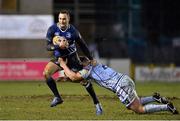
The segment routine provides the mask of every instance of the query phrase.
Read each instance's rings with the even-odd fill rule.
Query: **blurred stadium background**
[[[1,90],[0,96],[1,100],[0,109],[1,112],[0,117],[7,117],[1,119],[9,119],[7,115],[11,115],[10,119],[28,119],[24,116],[14,117],[17,110],[13,110],[14,104],[11,104],[11,99],[8,98],[9,95],[24,98],[19,101],[19,100],[15,103],[23,102],[23,105],[30,105],[31,103],[26,104],[27,100],[31,99],[38,99],[37,102],[41,102],[34,111],[40,115],[36,118],[37,114],[31,114],[35,117],[31,119],[54,119],[53,117],[46,117],[48,114],[42,114],[50,109],[46,109],[46,111],[42,108],[42,105],[49,105],[50,91],[46,87],[45,82],[38,82],[43,81],[42,72],[44,67],[47,63],[52,54],[46,51],[46,44],[45,37],[47,29],[50,25],[57,21],[57,16],[60,9],[68,9],[71,13],[71,23],[75,25],[79,30],[87,43],[95,58],[112,67],[116,70],[123,73],[129,74],[136,82],[140,84],[139,89],[140,95],[151,94],[152,91],[159,91],[173,99],[172,94],[177,97],[175,101],[177,105],[180,97],[178,92],[180,79],[180,21],[180,0],[0,0],[0,80]],[[74,96],[74,92],[66,84],[62,84],[60,91],[66,96],[69,95],[69,91],[71,90]],[[61,119],[58,113],[57,115],[58,109],[48,112],[55,115]],[[119,117],[118,111],[114,117],[116,119],[131,119],[129,118]],[[149,119],[147,115],[143,116],[139,118],[133,115],[134,119]],[[26,85],[24,81],[39,81],[37,82],[30,83]],[[79,112],[73,108],[74,112],[77,113],[75,118],[78,118]],[[77,89],[78,95],[82,95],[82,91]],[[22,88],[17,81],[22,80]],[[113,113],[109,107],[105,105],[103,106]],[[35,104],[29,107],[33,109],[38,104]],[[102,94],[109,95],[109,93],[104,92],[99,93]],[[12,85],[9,85],[8,81],[13,81]],[[158,115],[158,119],[162,119],[162,115]],[[110,119],[107,117],[102,117],[99,119]],[[152,119],[156,119],[156,116],[151,115]],[[169,114],[167,119],[173,119]],[[93,116],[87,119],[97,119]],[[27,99],[26,100],[26,95],[32,95]],[[138,81],[143,82],[149,81],[144,84],[138,82]],[[7,111],[6,108],[10,105],[12,105]],[[174,119],[179,119],[179,116],[173,118]],[[40,95],[40,98],[33,95]],[[64,114],[68,115],[65,109]],[[26,113],[26,110],[19,113]],[[38,112],[40,108],[43,112]],[[67,119],[72,119],[75,117],[70,117]],[[30,113],[34,112],[27,109]],[[58,75],[58,72],[55,76],[55,79]],[[73,87],[78,89],[74,84]],[[116,104],[119,105],[118,99]],[[8,112],[10,109],[13,113]],[[176,82],[170,84],[168,82]],[[41,103],[45,100],[45,104]],[[18,108],[19,112],[22,108]],[[80,55],[83,52],[79,51]],[[80,102],[77,101],[75,105]],[[82,117],[78,119],[85,119]]]
[[[18,59],[23,61],[15,65],[14,69],[21,69],[27,71],[25,66],[32,66],[37,62],[31,63],[26,61],[36,60],[40,60],[45,64],[44,60],[50,57],[52,53],[48,53],[45,49],[46,44],[45,40],[46,30],[52,23],[57,22],[57,16],[60,9],[68,9],[71,13],[71,23],[75,25],[80,31],[89,46],[95,57],[101,60],[106,64],[111,66],[118,71],[129,74],[136,80],[167,80],[180,81],[180,58],[179,54],[180,50],[180,27],[179,23],[180,15],[179,1],[177,0],[119,0],[43,0],[43,2],[40,0],[0,0],[0,49],[1,71],[0,77],[4,76],[8,76],[6,71],[10,71],[9,76],[18,76],[18,74],[10,74],[13,73],[10,69],[6,69],[8,63]],[[22,65],[24,61],[30,65]]]

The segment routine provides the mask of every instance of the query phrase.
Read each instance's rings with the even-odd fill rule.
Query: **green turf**
[[[73,119],[78,120],[78,119],[85,120],[92,120],[96,119],[101,120],[122,120],[120,119],[126,120],[130,119],[143,120],[176,120],[180,119],[180,115],[173,115],[169,112],[164,112],[149,114],[142,115],[134,113],[131,111],[126,109],[115,95],[115,94],[94,84],[93,84],[96,92],[101,102],[104,111],[103,115],[99,116],[95,116],[95,108],[91,99],[88,95],[83,86],[77,83],[66,82],[62,82],[58,83],[58,88],[60,91],[64,100],[64,103],[53,108],[49,107],[51,99],[53,98],[50,91],[44,82],[15,82],[0,82],[0,120],[6,120],[4,119],[14,120],[49,120],[47,119],[54,120],[69,120]],[[180,109],[180,83],[160,83],[151,82],[147,83],[137,83],[136,86],[137,93],[141,96],[150,95],[156,91],[160,92],[163,95],[169,97],[174,104],[175,104],[178,109]]]

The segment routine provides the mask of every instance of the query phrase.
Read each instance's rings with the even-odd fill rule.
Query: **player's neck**
[[[63,27],[61,27],[59,23],[57,24],[59,28],[62,32],[64,32],[68,29],[70,25],[69,24]]]

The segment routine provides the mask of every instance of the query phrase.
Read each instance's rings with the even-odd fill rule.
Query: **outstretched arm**
[[[63,68],[66,75],[68,77],[73,81],[78,81],[79,82],[83,79],[80,73],[78,72],[74,72],[71,70],[69,68],[66,64],[66,62],[61,58],[58,59],[59,62],[61,67]]]
[[[78,33],[77,42],[81,49],[85,55],[86,56],[90,59],[88,60],[93,60],[93,58],[87,45],[83,38],[81,37],[80,33]]]

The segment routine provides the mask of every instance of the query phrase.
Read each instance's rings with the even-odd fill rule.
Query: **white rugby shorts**
[[[135,85],[133,81],[129,76],[125,75],[122,80],[122,83],[125,83],[123,84],[119,84],[116,89],[116,93],[122,103],[127,107],[132,103],[137,96],[136,90],[135,89]]]

